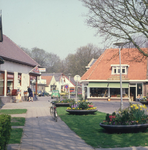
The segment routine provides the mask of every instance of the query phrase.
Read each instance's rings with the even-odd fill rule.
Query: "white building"
[[[3,103],[10,102],[11,98],[12,90],[15,89],[19,92],[17,93],[22,99],[24,95],[24,91],[27,91],[27,86],[30,86],[31,80],[37,80],[37,76],[40,76],[40,73],[38,69],[39,64],[35,61],[27,54],[12,41],[7,37],[4,34],[3,37],[3,42],[0,42],[0,56],[4,59],[4,63],[2,64],[0,64],[0,96],[1,100]],[[37,91],[37,81],[36,84],[35,91]]]

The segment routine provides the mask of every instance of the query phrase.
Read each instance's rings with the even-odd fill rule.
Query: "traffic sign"
[[[82,78],[78,75],[75,75],[74,78],[75,82],[79,82],[81,79]]]
[[[65,85],[65,88],[68,89],[68,85]]]

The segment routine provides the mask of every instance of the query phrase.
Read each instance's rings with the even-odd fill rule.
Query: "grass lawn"
[[[0,112],[0,114],[22,114],[27,112],[27,109],[1,109]]]
[[[23,117],[12,117],[11,120],[11,126],[24,126],[25,124],[25,118]]]
[[[23,133],[23,129],[21,128],[15,128],[17,129],[12,129],[9,142],[8,144],[14,144],[18,143],[18,145],[21,141],[22,133]]]
[[[99,124],[104,120],[105,120],[106,113],[96,112],[95,115],[70,115],[70,114],[66,112],[66,108],[64,107],[57,107],[57,111],[59,116],[71,129],[72,130],[88,144],[94,147],[95,148],[111,148],[122,147],[141,146],[148,146],[148,130],[147,128],[146,132],[134,133],[114,134],[110,134],[105,131]]]

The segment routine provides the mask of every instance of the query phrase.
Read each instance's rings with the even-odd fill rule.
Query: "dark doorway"
[[[130,99],[134,101],[136,101],[136,88],[134,87],[130,87]]]

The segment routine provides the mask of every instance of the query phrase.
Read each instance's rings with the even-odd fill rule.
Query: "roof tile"
[[[10,59],[8,60],[16,61],[21,63],[26,64],[33,66],[37,66],[35,65],[41,66],[27,54],[19,47],[11,40],[5,35],[3,35],[3,42],[0,42],[0,56],[1,56],[5,59]]]
[[[111,64],[115,64],[119,65],[119,49],[106,49],[105,51],[97,60],[88,71],[87,70],[83,76],[82,76],[81,80],[109,80],[107,79],[111,78]],[[146,79],[147,67],[147,57],[140,53],[138,49],[134,48],[123,48],[121,51],[121,64],[127,64],[129,65],[128,69],[128,73],[126,77],[127,78],[130,80],[144,80]],[[147,53],[147,48],[143,48],[141,49]]]

